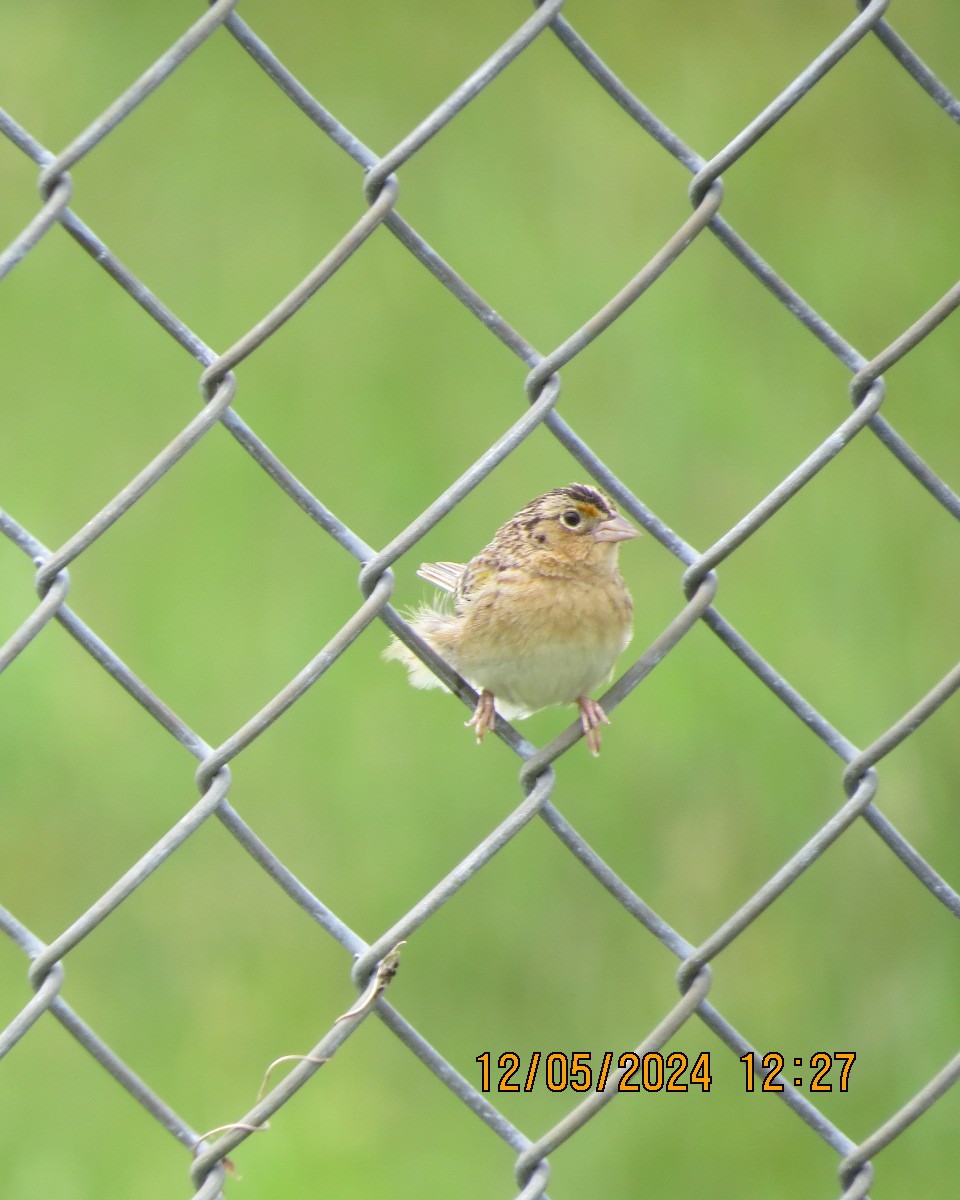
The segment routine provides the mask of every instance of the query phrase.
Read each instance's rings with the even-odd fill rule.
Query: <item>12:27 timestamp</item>
[[[761,1092],[784,1092],[784,1078],[791,1079],[793,1086],[797,1088],[806,1087],[812,1093],[832,1092],[834,1088],[834,1066],[840,1063],[836,1089],[841,1092],[848,1092],[850,1071],[856,1058],[855,1052],[845,1051],[835,1051],[831,1054],[824,1051],[814,1052],[807,1061],[800,1057],[792,1058],[793,1068],[798,1072],[808,1069],[813,1073],[806,1081],[800,1073],[791,1077],[789,1072],[782,1078],[787,1061],[784,1055],[776,1051],[769,1051],[761,1056],[749,1053],[739,1057],[746,1070],[745,1087],[747,1092],[753,1092],[757,1074],[762,1076]]]

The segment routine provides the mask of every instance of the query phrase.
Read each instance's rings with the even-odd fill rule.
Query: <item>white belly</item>
[[[548,706],[575,703],[580,696],[591,693],[609,679],[616,659],[630,637],[618,631],[615,636],[589,637],[577,642],[535,642],[512,654],[473,662],[463,674],[477,690],[488,689],[495,695],[497,709],[508,719],[521,718]]]
[[[516,586],[491,586],[470,602],[462,616],[449,621],[429,639],[471,686],[494,693],[497,708],[506,719],[524,717],[547,706],[573,704],[609,680],[616,660],[631,638],[631,603],[622,581],[617,575],[600,587],[594,578],[564,580],[562,588],[540,586],[523,589]]]

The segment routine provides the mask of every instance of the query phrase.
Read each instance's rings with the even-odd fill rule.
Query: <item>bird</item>
[[[615,662],[632,638],[632,599],[618,569],[619,543],[640,536],[640,531],[617,511],[610,499],[596,486],[575,483],[546,492],[528,503],[499,529],[491,542],[466,564],[445,561],[421,564],[417,574],[440,589],[433,603],[425,603],[407,615],[413,630],[480,694],[468,727],[473,727],[478,744],[494,728],[497,711],[507,720],[522,719],[548,706],[576,704],[588,748],[596,758],[601,746],[600,725],[610,724],[607,715],[590,693],[611,679]],[[401,661],[407,667],[410,683],[417,688],[443,687],[440,679],[406,646],[395,637],[383,653],[384,659]]]

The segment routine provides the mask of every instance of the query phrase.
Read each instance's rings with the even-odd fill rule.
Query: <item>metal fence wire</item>
[[[40,207],[0,256],[3,278],[61,227],[164,332],[201,365],[202,408],[158,455],[57,548],[51,549],[11,514],[0,512],[1,532],[33,563],[39,602],[0,649],[2,672],[56,621],[195,760],[200,797],[165,835],[47,945],[12,913],[0,908],[0,927],[28,958],[31,994],[0,1036],[0,1057],[12,1050],[44,1018],[54,1018],[182,1147],[196,1197],[218,1197],[228,1184],[227,1157],[282,1108],[369,1017],[375,1017],[516,1155],[514,1192],[526,1200],[546,1193],[552,1152],[589,1125],[597,1129],[627,1067],[613,1064],[604,1088],[574,1100],[563,1119],[542,1133],[522,1132],[390,1003],[387,991],[400,953],[439,910],[537,816],[617,906],[676,956],[680,998],[641,1039],[638,1055],[660,1051],[689,1023],[707,1025],[738,1059],[755,1048],[710,1002],[711,963],[853,826],[865,822],[940,905],[960,918],[960,896],[873,805],[879,762],[912,735],[960,686],[959,664],[866,747],[854,746],[727,622],[714,605],[718,569],[863,432],[876,439],[949,516],[960,521],[960,499],[881,415],[885,374],[960,306],[958,283],[869,361],[844,339],[724,220],[722,176],[868,38],[876,38],[929,99],[930,120],[960,120],[960,103],[885,20],[889,0],[861,4],[837,37],[709,162],[686,145],[610,70],[565,18],[562,0],[544,0],[474,72],[385,155],[373,153],[307,90],[236,12],[237,0],[216,0],[141,77],[58,153],[51,152],[11,115],[0,114],[3,134],[39,167]],[[518,805],[456,867],[368,945],[300,882],[230,805],[230,764],[323,677],[368,626],[380,621],[424,658],[466,706],[474,705],[475,693],[417,639],[391,602],[393,566],[542,425],[586,473],[681,564],[684,598],[677,615],[607,691],[603,705],[616,709],[699,622],[704,622],[734,658],[838,757],[838,803],[832,816],[742,905],[697,946],[687,941],[620,879],[552,804],[556,764],[581,736],[574,725],[538,750],[500,719],[498,738],[521,759]],[[397,212],[398,181],[407,163],[541,37],[556,37],[599,90],[690,174],[690,216],[623,288],[549,354],[541,355]],[[73,209],[73,171],[209,39],[232,39],[271,83],[360,169],[364,183],[356,221],[302,281],[227,351],[217,355],[128,268]],[[385,546],[373,548],[303,485],[234,410],[238,367],[354,258],[381,226],[477,321],[528,368],[521,415],[468,469]],[[358,565],[362,601],[342,628],[284,688],[221,744],[213,747],[163,702],[68,604],[69,569],[217,425],[222,425],[275,485]],[[851,410],[809,455],[709,548],[699,552],[663,523],[557,414],[561,371],[630,308],[697,239],[714,237],[825,351],[849,369]],[[317,1043],[244,1114],[225,1114],[222,1128],[204,1133],[193,1128],[101,1038],[66,998],[65,965],[71,953],[199,830],[214,815],[282,892],[350,955],[358,1002],[328,1026]],[[843,1200],[866,1196],[887,1147],[937,1103],[960,1076],[960,1053],[858,1141],[836,1126],[784,1072],[782,1102],[836,1154]],[[770,1071],[755,1055],[758,1078]]]

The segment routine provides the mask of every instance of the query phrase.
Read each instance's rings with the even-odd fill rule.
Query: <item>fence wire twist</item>
[[[618,1074],[535,1140],[522,1133],[444,1059],[382,994],[393,966],[392,949],[415,933],[536,816],[603,889],[678,959],[679,1000],[637,1046],[640,1053],[659,1049],[696,1017],[738,1056],[755,1053],[751,1044],[709,1001],[710,963],[859,819],[864,820],[942,906],[960,918],[960,896],[874,806],[880,761],[915,732],[960,686],[960,663],[869,745],[860,749],[829,723],[715,609],[716,570],[866,428],[954,519],[960,519],[960,499],[881,415],[887,372],[960,306],[958,283],[879,353],[867,360],[798,295],[722,217],[723,174],[869,36],[876,37],[937,107],[960,124],[960,102],[884,20],[889,0],[865,2],[834,41],[714,157],[705,161],[657,118],[601,60],[562,15],[563,0],[547,0],[433,112],[381,157],[369,149],[308,91],[235,12],[236,0],[218,0],[125,92],[58,154],[51,153],[11,116],[0,112],[2,133],[40,167],[41,208],[0,256],[0,279],[60,225],[166,333],[201,365],[202,410],[122,490],[54,551],[7,513],[0,513],[0,531],[33,561],[40,602],[0,649],[0,672],[55,620],[198,762],[195,776],[201,797],[152,848],[52,942],[44,944],[11,913],[0,908],[0,928],[27,954],[33,995],[0,1036],[2,1057],[48,1012],[189,1152],[196,1198],[221,1195],[227,1156],[295,1093],[371,1013],[375,1016],[515,1153],[518,1195],[526,1199],[545,1194],[549,1154],[597,1116],[616,1093]],[[575,724],[537,750],[499,718],[496,733],[521,760],[518,806],[411,909],[368,945],[295,877],[230,805],[230,763],[315,684],[367,626],[379,620],[420,655],[464,703],[472,707],[477,697],[414,633],[390,604],[395,564],[537,428],[545,426],[569,454],[683,565],[684,606],[602,699],[607,712],[618,706],[699,621],[705,623],[731,653],[838,757],[837,809],[812,838],[698,946],[690,944],[618,877],[552,804],[554,765],[581,735]],[[72,210],[72,171],[211,36],[232,38],[296,107],[362,169],[366,210],[295,288],[227,351],[217,355],[149,289]],[[556,348],[543,355],[492,309],[398,212],[399,173],[431,139],[544,33],[556,36],[588,76],[651,138],[690,173],[691,215],[619,292]],[[64,961],[79,944],[214,815],[282,890],[353,957],[352,979],[362,997],[256,1105],[216,1135],[200,1136],[96,1034],[64,998]],[[523,415],[387,546],[374,550],[303,485],[234,410],[238,367],[342,268],[381,225],[527,368]],[[217,424],[222,425],[286,495],[358,563],[362,603],[327,645],[272,699],[219,746],[210,746],[156,695],[67,604],[70,567]],[[717,239],[850,374],[851,413],[759,503],[705,551],[697,551],[652,513],[556,412],[561,371],[627,310],[697,238],[707,234]],[[843,1200],[866,1196],[877,1156],[960,1078],[960,1053],[864,1139],[855,1143],[785,1078],[782,1101],[836,1152]]]

